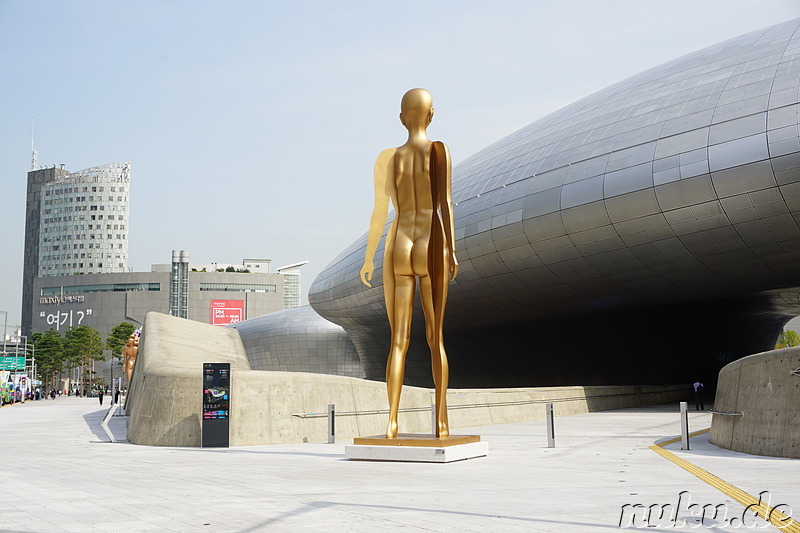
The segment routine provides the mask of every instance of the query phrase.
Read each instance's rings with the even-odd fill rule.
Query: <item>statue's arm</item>
[[[454,220],[451,187],[451,181],[452,165],[449,150],[446,144],[437,140],[434,144],[436,148],[436,162],[437,184],[439,191],[440,207],[442,215],[442,221],[444,226],[445,238],[449,253],[450,271],[450,279],[454,281],[458,272],[458,263],[455,252],[455,237]]]
[[[389,192],[388,183],[390,176],[393,177],[395,148],[383,151],[377,158],[374,169],[374,182],[375,194],[373,211],[371,216],[364,264],[360,272],[361,281],[371,288],[371,281],[374,269],[373,259],[382,235],[388,215]]]

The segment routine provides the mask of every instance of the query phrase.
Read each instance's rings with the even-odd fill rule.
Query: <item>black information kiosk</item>
[[[201,447],[229,447],[230,393],[230,363],[203,363],[203,394]]]

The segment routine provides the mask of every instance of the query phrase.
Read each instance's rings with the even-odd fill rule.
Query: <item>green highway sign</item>
[[[18,357],[14,356],[4,356],[0,358],[0,370],[16,371],[17,370],[24,370],[25,366],[25,357],[23,356]]]

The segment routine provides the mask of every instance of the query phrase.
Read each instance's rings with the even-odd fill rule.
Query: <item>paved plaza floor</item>
[[[478,427],[453,432],[479,434],[491,445],[488,457],[446,464],[364,462],[344,460],[344,445],[352,442],[249,446],[220,449],[152,447],[107,442],[100,424],[107,407],[100,408],[96,399],[65,397],[0,408],[0,450],[2,454],[0,512],[0,531],[72,532],[155,531],[198,532],[365,532],[396,531],[419,532],[597,532],[618,530],[621,525],[651,531],[696,531],[777,530],[749,514],[732,497],[651,449],[652,444],[680,435],[678,405],[610,411],[556,418],[556,448],[547,448],[544,421]],[[690,450],[680,451],[680,442],[663,447],[678,457],[755,497],[770,498],[772,506],[800,517],[800,460],[759,457],[722,450],[708,443],[708,432],[692,438]],[[712,420],[709,412],[690,412],[690,430],[706,429]],[[666,511],[661,518],[631,513],[652,505]],[[119,438],[125,438],[125,417],[112,419],[112,429]],[[703,507],[717,509],[716,517],[707,512],[701,525],[696,519]]]

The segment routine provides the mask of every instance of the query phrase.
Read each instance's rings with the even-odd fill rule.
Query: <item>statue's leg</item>
[[[393,256],[394,252],[395,230],[393,222],[386,236],[385,248],[383,266],[383,281],[384,299],[387,312],[387,316],[390,327],[390,340],[393,336],[395,330],[394,321],[395,277]],[[389,378],[389,370],[392,350],[390,349],[387,359],[386,369],[385,373],[387,383]]]
[[[396,438],[398,431],[398,412],[404,376],[405,361],[410,339],[410,333],[415,283],[415,276],[408,276],[396,275],[393,309],[386,310],[392,314],[392,343],[387,364],[387,389],[389,404],[389,420],[386,434],[387,438]]]
[[[446,400],[446,395],[449,384],[449,366],[443,338],[443,326],[445,307],[447,298],[449,279],[446,279],[438,285],[434,285],[435,319],[435,329],[438,341],[438,349],[439,366],[441,374],[440,389],[437,391],[439,404],[438,411],[438,417],[440,429],[440,436],[445,437],[449,436],[449,429],[448,414]],[[449,272],[447,264],[445,261],[445,272]]]
[[[442,323],[438,313],[435,287],[430,276],[420,278],[420,296],[426,320],[426,334],[431,353],[432,370],[435,388],[436,416],[436,437],[449,437],[446,397],[449,377],[449,368],[442,336]]]

